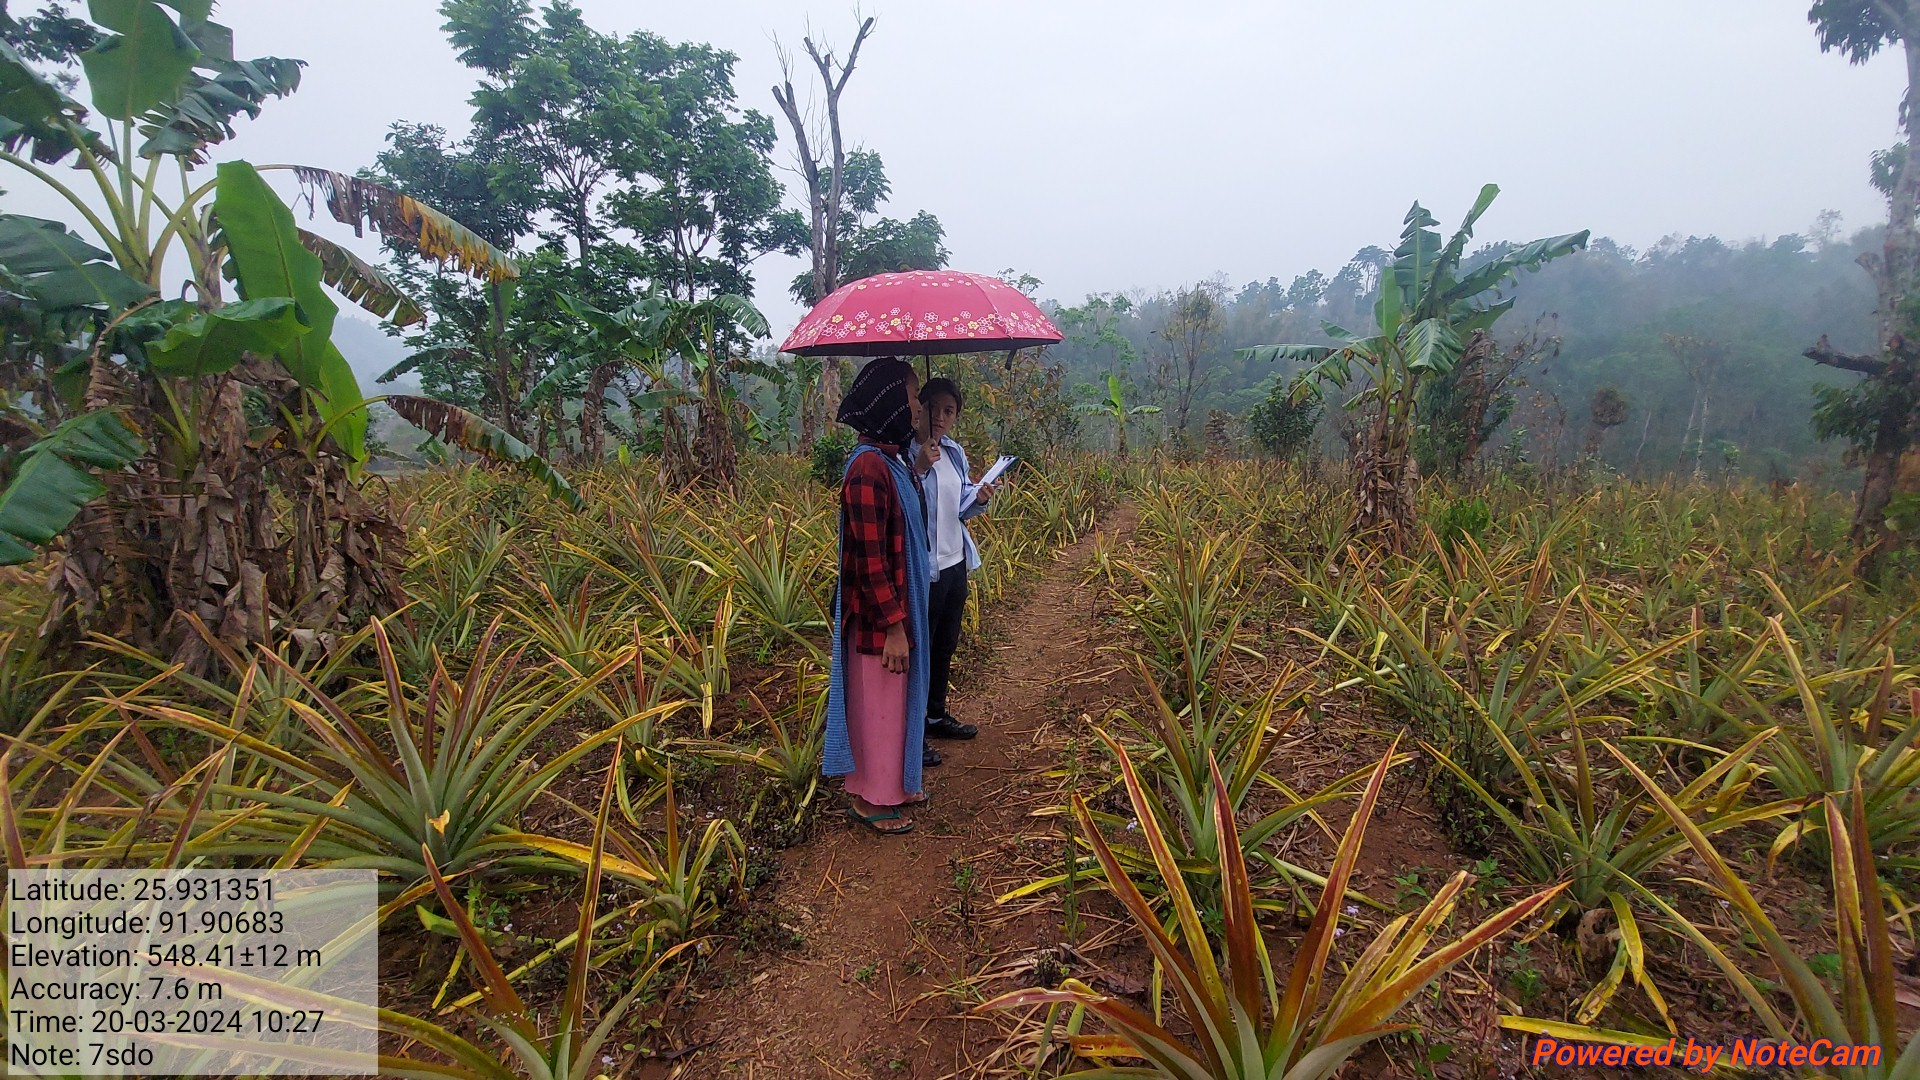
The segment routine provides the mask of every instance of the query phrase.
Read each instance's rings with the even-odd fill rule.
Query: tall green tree
[[[1215,283],[1205,282],[1181,289],[1172,299],[1166,320],[1159,331],[1160,345],[1153,357],[1153,376],[1158,391],[1169,404],[1173,437],[1184,446],[1190,435],[1189,424],[1196,396],[1203,391],[1213,372],[1225,330],[1223,289]]]
[[[1832,347],[1825,336],[1804,354],[1815,362],[1865,376],[1849,390],[1823,392],[1815,422],[1822,437],[1842,437],[1854,445],[1864,470],[1852,528],[1853,542],[1864,550],[1861,571],[1872,576],[1896,535],[1887,517],[1895,496],[1901,459],[1920,439],[1920,297],[1914,290],[1920,275],[1920,142],[1920,6],[1912,0],[1815,0],[1808,13],[1823,51],[1840,51],[1852,63],[1861,64],[1895,44],[1903,50],[1909,79],[1896,116],[1906,139],[1876,162],[1876,174],[1889,203],[1887,225],[1881,251],[1861,260],[1876,282],[1880,348],[1877,354],[1848,354]]]
[[[429,305],[449,316],[413,340],[425,385],[480,384],[487,414],[516,436],[530,425],[542,446],[566,399],[579,402],[577,447],[589,460],[604,454],[605,399],[624,388],[629,369],[612,353],[579,373],[576,394],[544,398],[542,419],[522,415],[527,389],[559,364],[578,372],[570,347],[592,337],[554,326],[561,296],[613,311],[638,294],[657,292],[691,300],[752,290],[751,263],[769,251],[798,251],[806,236],[798,215],[780,210],[781,191],[768,160],[776,138],[771,118],[739,107],[732,83],[734,56],[707,45],[672,43],[645,31],[623,36],[596,31],[572,2],[552,0],[536,12],[529,0],[447,0],[441,6],[445,29],[462,62],[479,72],[472,135],[454,144],[435,128],[398,124],[375,173],[403,190],[471,206],[499,243],[562,255],[568,274],[530,273],[512,296],[497,287],[426,289]],[[486,368],[484,379],[455,378],[452,365]]]
[[[780,209],[783,192],[769,164],[777,136],[771,119],[755,110],[739,111],[732,82],[733,54],[704,45],[674,45],[652,35],[635,34],[625,44],[636,73],[655,91],[658,104],[644,135],[616,156],[624,175],[638,180],[609,196],[609,223],[635,235],[655,288],[690,301],[709,295],[751,293],[750,263],[770,251],[796,255],[807,243],[806,225],[797,213]]]

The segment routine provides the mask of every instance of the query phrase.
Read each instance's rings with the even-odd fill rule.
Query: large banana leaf
[[[1416,201],[1404,217],[1402,234],[1386,279],[1382,283],[1383,300],[1388,291],[1386,287],[1389,281],[1398,288],[1403,309],[1410,310],[1417,304],[1421,285],[1428,280],[1442,248],[1440,237],[1435,228],[1440,222]]]
[[[119,33],[110,34],[80,55],[96,109],[105,117],[118,120],[134,120],[156,107],[177,99],[199,56],[199,50],[169,15],[154,0],[92,0],[88,8],[96,21]]]
[[[1295,344],[1258,345],[1239,350],[1239,354],[1248,360],[1264,362],[1289,361],[1306,364],[1318,364],[1334,351],[1333,347],[1317,345]]]
[[[80,239],[59,222],[20,215],[0,214],[0,268],[21,281],[35,300],[49,312],[96,305],[116,312],[151,294],[150,288],[116,268],[108,253]]]
[[[1344,386],[1351,379],[1353,363],[1371,364],[1388,355],[1389,339],[1398,343],[1409,368],[1443,374],[1457,363],[1464,343],[1474,330],[1486,330],[1513,305],[1511,298],[1484,305],[1475,301],[1523,270],[1534,270],[1548,261],[1587,247],[1589,230],[1538,240],[1495,257],[1455,281],[1455,273],[1476,225],[1500,192],[1497,185],[1484,185],[1457,232],[1442,246],[1435,217],[1417,202],[1408,210],[1394,260],[1383,280],[1375,312],[1377,337],[1363,337],[1330,325],[1324,329],[1343,346],[1269,345],[1239,349],[1236,354],[1250,360],[1288,360],[1316,365],[1311,377]]]
[[[1502,255],[1474,269],[1447,290],[1442,299],[1449,304],[1468,301],[1491,289],[1498,287],[1521,270],[1533,271],[1546,262],[1586,248],[1590,237],[1590,229],[1574,233],[1540,239]]]
[[[203,148],[234,137],[233,121],[242,113],[256,118],[268,97],[284,97],[299,87],[303,61],[270,57],[235,62],[231,56],[231,32],[215,23],[203,22],[186,30],[201,49],[201,65],[212,73],[191,72],[184,80],[176,99],[151,109],[142,119],[141,130],[146,139],[138,151],[142,157],[176,153],[197,164],[204,159]]]
[[[475,278],[496,281],[520,276],[511,258],[458,222],[430,206],[376,182],[320,168],[295,165],[294,170],[303,185],[320,196],[334,219],[354,227],[358,236],[367,225],[387,237],[409,243],[430,259],[455,265]]]
[[[1407,328],[1404,343],[1408,368],[1431,371],[1435,374],[1443,374],[1452,369],[1462,355],[1463,343],[1444,318],[1428,318],[1414,323]]]
[[[0,41],[0,116],[21,125],[50,118],[61,112],[67,98],[59,89],[36,73],[10,44]]]
[[[62,121],[63,117],[77,117],[85,111],[81,106],[31,68],[20,54],[4,41],[0,41],[0,147],[15,153],[25,146],[34,160],[51,164],[59,161],[75,151],[75,130],[97,152],[106,148],[96,133],[80,128],[71,128]]]
[[[86,468],[120,468],[137,458],[144,449],[142,439],[117,412],[99,409],[63,423],[23,452],[11,482],[0,496],[0,565],[14,565],[34,559],[37,547],[46,544],[66,528],[84,505],[107,490]]]
[[[338,308],[322,287],[322,261],[303,246],[291,212],[249,163],[229,161],[218,166],[214,212],[232,259],[234,275],[244,298],[290,297],[297,303],[310,329],[275,353],[296,380],[319,400],[321,416],[331,427],[336,441],[353,460],[363,460],[366,415],[356,377],[330,339]]]
[[[754,338],[767,337],[771,331],[767,318],[748,298],[735,294],[722,294],[699,301],[693,306],[699,316],[721,326],[732,326]]]
[[[585,503],[562,475],[521,441],[502,429],[458,406],[428,398],[408,395],[390,395],[384,400],[396,414],[447,443],[496,461],[518,465],[545,483],[551,495],[575,509],[584,509]]]
[[[1454,283],[1457,268],[1464,254],[1466,243],[1472,238],[1474,226],[1500,193],[1496,184],[1485,184],[1460,226],[1441,253],[1430,278],[1423,282],[1417,313],[1418,317],[1431,318],[1445,314],[1445,293]]]
[[[325,238],[304,230],[298,230],[301,243],[321,260],[323,280],[350,300],[369,312],[402,327],[418,324],[426,319],[424,311],[383,273],[354,254]]]
[[[178,12],[183,26],[191,30],[195,25],[202,24],[210,17],[215,0],[159,0],[164,5]],[[123,4],[127,0],[118,0]]]
[[[169,329],[163,342],[146,350],[149,366],[166,375],[193,377],[220,373],[237,365],[248,352],[266,356],[280,354],[297,336],[308,333],[310,328],[301,320],[296,304],[290,297],[265,297],[233,303],[194,317]]]

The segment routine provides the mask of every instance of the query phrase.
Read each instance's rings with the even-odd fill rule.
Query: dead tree
[[[808,302],[817,303],[839,286],[840,220],[843,209],[845,154],[839,108],[841,95],[854,69],[860,49],[873,28],[876,20],[869,16],[862,21],[844,62],[837,63],[833,48],[819,48],[810,35],[802,39],[825,90],[824,131],[826,146],[822,146],[821,118],[797,99],[792,81],[790,57],[781,51],[783,81],[772,88],[773,96],[789,122],[796,144],[797,165],[807,188],[811,234],[811,270],[812,292]],[[802,411],[802,447],[810,447],[819,431],[829,421],[839,401],[840,364],[830,357],[821,366],[814,410]]]

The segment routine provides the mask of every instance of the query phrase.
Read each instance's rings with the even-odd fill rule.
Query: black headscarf
[[[836,419],[852,428],[860,435],[880,443],[904,446],[914,435],[907,383],[914,373],[910,364],[894,356],[873,359],[861,369],[844,395]]]

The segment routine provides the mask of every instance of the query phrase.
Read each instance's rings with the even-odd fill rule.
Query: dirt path
[[[786,852],[770,910],[782,932],[803,942],[787,952],[746,951],[720,961],[735,983],[704,992],[668,1031],[680,1045],[699,1048],[648,1076],[851,1077],[943,1078],[985,1076],[1003,1036],[995,1021],[965,1015],[980,996],[1015,988],[1001,976],[1059,935],[1042,915],[1008,917],[993,908],[994,874],[1057,841],[1045,822],[1031,819],[1032,810],[1053,801],[1056,784],[1042,774],[1056,763],[1061,728],[1107,694],[1115,663],[1101,652],[1096,590],[1083,585],[1083,571],[1096,534],[1088,534],[1026,589],[1026,601],[997,621],[1011,629],[1004,641],[957,673],[953,710],[981,728],[974,741],[937,743],[947,761],[927,774],[931,804],[920,811],[912,835],[885,838],[830,817],[811,841]],[[1135,515],[1124,508],[1100,526],[1109,533],[1130,531]]]

